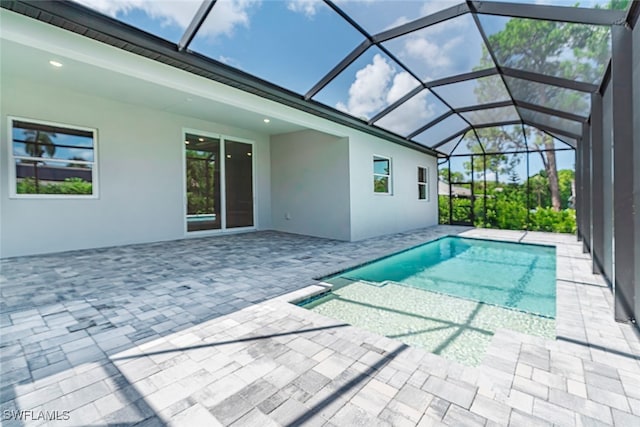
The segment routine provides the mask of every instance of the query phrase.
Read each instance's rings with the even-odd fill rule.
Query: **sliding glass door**
[[[195,231],[217,229],[221,229],[221,202],[220,163],[219,159],[220,147],[220,139],[187,133],[185,137],[186,172],[187,218],[187,231]]]
[[[253,143],[204,135],[194,132],[186,132],[185,141],[186,224],[188,232],[248,227],[254,227],[253,150]]]
[[[225,143],[225,152],[226,156],[225,160],[226,204],[226,228],[248,227],[253,226],[253,159],[252,144],[226,140]]]

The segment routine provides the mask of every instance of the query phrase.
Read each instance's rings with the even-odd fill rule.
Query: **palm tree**
[[[28,156],[40,158],[46,153],[50,158],[55,154],[56,147],[52,139],[56,137],[56,134],[52,132],[47,132],[30,129],[25,129],[24,132],[26,144],[25,145],[25,151]],[[39,193],[38,165],[39,161],[35,160],[31,160],[24,163],[32,163],[34,167],[34,174],[36,193]]]

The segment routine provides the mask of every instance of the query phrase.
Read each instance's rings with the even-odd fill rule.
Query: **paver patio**
[[[442,226],[357,242],[344,242],[273,232],[261,232],[1,260],[1,398],[3,425],[232,425],[236,426],[305,425],[365,426],[382,425],[640,425],[640,340],[632,326],[613,322],[611,293],[600,276],[591,274],[591,263],[574,236]],[[446,234],[557,244],[557,340],[547,340],[500,329],[496,334],[481,365],[475,369],[299,308],[288,302],[324,288],[313,279]],[[57,411],[68,420],[54,422],[23,420],[42,411]],[[23,421],[8,419],[21,409]]]

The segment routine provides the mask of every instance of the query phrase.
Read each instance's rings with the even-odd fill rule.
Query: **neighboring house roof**
[[[471,196],[471,190],[467,188],[461,187],[453,184],[451,186],[447,183],[442,181],[438,181],[438,195],[443,195],[448,196],[451,190],[451,195],[456,196]]]

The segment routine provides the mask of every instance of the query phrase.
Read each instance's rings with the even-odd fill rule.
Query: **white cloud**
[[[425,1],[421,9],[421,12],[423,16],[431,15],[432,14],[448,8],[459,4],[464,3],[458,0],[438,0],[436,1]]]
[[[397,27],[406,23],[410,22],[411,20],[405,16],[401,16],[397,18],[383,30],[388,30]]]
[[[395,72],[393,66],[384,58],[377,53],[373,58],[373,62],[367,65],[356,73],[356,78],[349,89],[349,99],[346,105],[340,101],[336,106],[339,110],[347,112],[357,117],[368,117],[382,108],[387,104],[387,94],[389,90],[389,85]]]
[[[471,59],[469,53],[473,54],[475,50],[463,46],[465,39],[465,34],[458,34],[454,36],[446,38],[428,33],[423,33],[410,36],[405,40],[400,52],[400,57],[407,61],[407,65],[416,69],[417,73],[422,73],[421,77],[426,81],[449,74],[455,74],[464,71],[469,67],[465,64]]]
[[[321,0],[289,0],[287,4],[288,10],[306,15],[308,18],[312,18],[317,13],[317,8],[321,2]]]
[[[426,64],[431,68],[440,68],[449,66],[451,62],[447,55],[447,52],[443,50],[443,47],[426,38],[416,37],[412,37],[407,40],[404,47],[403,54],[415,59],[417,59]]]
[[[407,72],[398,72],[383,56],[375,55],[372,62],[368,64],[356,73],[356,78],[349,89],[349,98],[346,104],[341,102],[337,104],[337,108],[358,117],[368,118],[380,111],[405,95],[418,85],[417,81]],[[392,131],[402,134],[407,134],[423,125],[435,115],[434,106],[427,102],[428,91],[423,91],[400,106],[402,114],[390,114],[381,119],[377,124]]]
[[[399,99],[417,86],[416,81],[409,73],[403,71],[395,75],[393,79],[393,82],[386,96],[386,100],[389,105]]]
[[[218,61],[219,61],[227,65],[232,66],[236,68],[242,68],[239,61],[235,58],[227,56],[221,55],[218,57]]]
[[[417,95],[408,100],[395,110],[378,121],[376,125],[387,129],[402,135],[406,135],[418,129],[433,119],[436,113],[434,104],[428,103],[428,91],[422,91]]]
[[[456,29],[462,29],[469,24],[464,18],[457,17],[438,23],[428,28],[431,35],[440,34],[446,32],[449,34]],[[461,3],[457,1],[447,1],[425,2],[421,10],[422,15],[426,16]],[[471,15],[462,15],[466,17]]]
[[[136,9],[144,12],[153,19],[158,20],[162,26],[177,26],[185,30],[192,20],[201,2],[200,0],[73,0],[114,18],[119,14],[126,14]],[[212,10],[211,14],[201,28],[200,33],[209,36],[215,36],[221,34],[231,34],[237,26],[249,26],[249,20],[248,9],[261,1],[259,0],[232,0],[228,1],[218,1]]]

